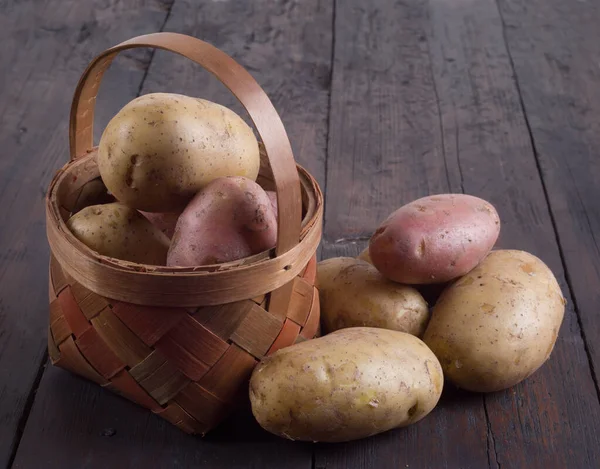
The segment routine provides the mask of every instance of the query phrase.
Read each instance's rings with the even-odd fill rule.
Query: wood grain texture
[[[428,14],[426,2],[414,0],[394,3],[379,0],[367,3],[355,1],[338,3],[336,10],[334,68],[331,94],[330,129],[328,145],[328,166],[324,238],[329,242],[350,238],[368,238],[390,211],[413,199],[432,193],[449,191],[439,131],[437,103],[433,85],[427,44]]]
[[[437,468],[453,469],[457,468],[480,469],[488,467],[489,459],[495,457],[494,453],[487,454],[488,443],[491,439],[485,418],[485,411],[483,405],[483,396],[458,390],[451,385],[446,384],[438,406],[423,420],[409,427],[388,432],[364,440],[333,445],[320,445],[316,448],[315,469],[370,468],[394,469],[407,467],[420,469]],[[327,244],[323,250],[323,257],[356,257],[366,246],[366,241]]]
[[[499,467],[594,467],[600,466],[600,452],[588,448],[598,448],[600,407],[569,287],[565,279],[558,245],[526,123],[510,57],[505,43],[501,18],[495,1],[482,0],[470,5],[452,5],[440,0],[432,3],[432,60],[440,106],[441,125],[446,156],[450,174],[457,168],[461,186],[465,192],[480,196],[494,204],[504,222],[499,243],[501,247],[526,250],[540,257],[554,272],[568,301],[568,305],[558,341],[550,360],[534,376],[506,392],[485,395],[485,407],[492,439],[490,447]],[[528,14],[537,18],[545,15],[541,3],[540,8],[528,10]],[[565,385],[565,378],[578,384],[575,388]],[[581,433],[580,428],[590,428],[589,432]],[[570,28],[577,29],[578,23],[574,21]]]
[[[370,2],[337,2],[335,30],[336,34],[331,103],[331,122],[328,155],[325,232],[323,258],[338,255],[358,255],[370,235],[385,216],[403,204],[427,194],[451,191],[446,171],[428,41],[431,35],[431,24],[427,2],[413,0],[394,4],[381,0]],[[426,418],[416,425],[353,443],[318,447],[316,454],[316,468],[330,469],[378,467],[383,469],[403,467],[434,468],[480,468],[488,466],[487,425],[482,399],[479,395],[462,399],[447,398]],[[460,436],[460,442],[452,439],[448,435]]]
[[[139,34],[160,28],[166,14],[165,3],[158,0],[100,2],[83,2],[68,0],[0,1],[0,200],[3,222],[0,232],[1,253],[0,260],[0,392],[0,468],[10,461],[12,451],[21,434],[18,422],[33,400],[32,388],[45,355],[48,302],[46,290],[48,254],[44,223],[43,201],[46,188],[54,170],[67,161],[66,125],[72,93],[81,72],[94,53],[131,34]],[[111,88],[116,99],[135,95],[139,81],[143,75],[145,54],[130,55],[113,69],[107,88]],[[98,121],[105,123],[108,115],[116,108],[106,105]]]
[[[539,166],[544,178],[546,191],[567,270],[567,276],[596,375],[596,388],[600,371],[600,318],[597,313],[600,296],[600,242],[597,237],[600,230],[600,212],[597,207],[600,196],[600,160],[598,156],[600,145],[600,73],[597,65],[600,61],[600,42],[598,38],[598,25],[600,21],[600,5],[596,2],[576,2],[572,4],[553,0],[546,2],[500,1],[499,2],[509,52],[517,75],[522,99]]]
[[[106,467],[205,467],[250,468],[283,467],[294,469],[311,469],[312,445],[294,444],[270,435],[260,429],[246,408],[202,439],[188,436],[167,422],[96,386],[53,368],[44,375],[14,466],[23,468]],[[194,35],[215,45],[231,55],[251,72],[270,97],[284,121],[297,158],[322,183],[324,179],[331,49],[331,2],[315,0],[293,1],[288,0],[244,2],[198,2],[176,0],[164,29]],[[197,67],[181,58],[157,52],[140,92],[163,91],[180,92],[210,99],[226,104],[231,102],[230,94]],[[115,82],[103,83],[97,107],[100,124],[135,95],[141,83],[142,73],[121,77],[124,87],[131,85],[131,94],[125,93]],[[86,49],[90,54],[135,34],[131,29],[129,34],[114,37],[106,43],[92,35]],[[243,370],[249,363],[246,356],[237,359],[226,354],[221,359],[232,358],[232,365]],[[209,380],[207,384],[226,391],[226,384]],[[135,63],[146,65],[150,55],[144,55]],[[177,409],[171,409],[172,418],[179,419]],[[64,89],[70,98],[74,85]],[[83,65],[73,71],[76,76],[83,70]],[[203,316],[200,312],[195,318],[202,323]],[[237,326],[239,321],[233,321],[231,333]],[[66,130],[60,136],[66,144]],[[114,20],[125,28],[126,23]]]
[[[600,252],[594,237],[598,227],[598,137],[600,45],[596,39],[600,8],[595,2],[497,0],[454,2],[443,0],[337,2],[335,68],[333,77],[331,121],[327,117],[331,49],[332,1],[197,2],[176,0],[165,29],[192,34],[216,44],[250,69],[280,111],[299,161],[323,184],[328,123],[330,131],[324,257],[359,254],[375,226],[391,211],[414,198],[434,192],[464,191],[494,202],[504,223],[499,246],[527,250],[541,257],[556,273],[570,305],[551,361],[525,383],[505,392],[482,396],[446,388],[438,409],[419,424],[354,443],[318,446],[284,441],[261,431],[246,408],[204,439],[190,437],[145,410],[54,367],[44,372],[13,468],[109,467],[357,468],[427,468],[600,467],[599,406],[589,359],[600,369],[599,329],[597,315]],[[9,460],[18,422],[45,349],[47,252],[42,217],[42,194],[50,174],[66,157],[66,118],[71,93],[81,70],[95,52],[137,33],[160,29],[171,1],[64,2],[0,2],[0,149],[0,198],[7,221],[0,233],[5,250],[0,258],[0,422],[0,467]],[[226,90],[185,60],[158,52],[141,90],[182,92],[232,104]],[[97,129],[137,92],[152,54],[143,51],[116,61],[102,88]],[[223,366],[250,367],[252,358],[245,351],[222,355]],[[134,365],[146,346],[140,343],[118,358]],[[227,392],[227,385],[206,375],[207,386]],[[228,338],[244,318],[235,318],[221,337]],[[63,317],[52,328],[62,335],[70,328]],[[180,408],[166,410],[175,421],[187,418]],[[42,285],[40,291],[22,289],[24,285]],[[73,366],[85,366],[75,355]],[[194,317],[201,323],[211,315]],[[105,321],[101,312],[94,321]]]
[[[102,389],[98,386],[50,366],[42,379],[42,387],[48,391],[38,395],[30,420],[45,423],[29,430],[23,443],[36,450],[19,451],[13,467],[17,469],[97,467],[103,469],[108,467],[123,468],[158,467],[181,468],[197,467],[204,468],[247,468],[260,469],[272,467],[311,469],[310,458],[311,445],[298,444],[281,440],[262,431],[255,422],[247,408],[225,422],[213,432],[203,439],[187,435],[168,422],[162,420],[148,411]],[[299,454],[308,454],[307,462],[299,462]],[[88,413],[74,412],[70,409],[86,409]],[[35,442],[27,443],[30,437],[36,438]]]
[[[290,139],[296,160],[313,174],[322,187],[324,182],[325,153],[327,129],[327,111],[329,87],[332,33],[331,28],[332,1],[262,0],[247,2],[197,2],[190,0],[177,0],[164,30],[197,36],[209,42],[225,51],[246,68],[264,89],[278,110]],[[225,104],[246,118],[244,110],[231,94],[211,76],[194,64],[172,54],[157,51],[141,93],[164,91],[180,92]]]
[[[423,194],[449,190],[477,195],[493,202],[504,222],[499,246],[527,250],[541,257],[555,272],[567,298],[570,292],[564,278],[559,251],[505,44],[500,16],[494,1],[481,0],[465,3],[415,0],[401,3],[395,11],[388,2],[349,5],[337,10],[336,33],[336,46],[332,98],[332,116],[340,116],[337,124],[332,120],[329,151],[325,255],[358,254],[363,243],[382,217],[404,203]],[[505,392],[482,396],[459,393],[447,398],[448,386],[439,408],[414,427],[392,432],[396,437],[381,436],[376,443],[367,441],[333,450],[328,448],[317,451],[317,466],[326,468],[357,467],[449,467],[598,467],[597,435],[599,406],[574,307],[569,306],[555,351],[547,364],[529,380]],[[437,430],[442,436],[441,442],[450,445],[450,451],[418,451]],[[565,376],[577,383],[576,389],[564,385]],[[521,9],[541,19],[540,9]],[[351,141],[353,135],[360,135],[360,141]],[[591,429],[583,435],[577,428]],[[397,63],[391,57],[402,57]]]

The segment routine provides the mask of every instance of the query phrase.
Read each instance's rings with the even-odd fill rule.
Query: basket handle
[[[278,228],[276,254],[279,256],[288,251],[299,243],[301,224],[301,200],[299,176],[288,137],[280,117],[266,94],[250,74],[228,55],[215,47],[199,39],[182,34],[162,32],[135,37],[104,51],[91,62],[83,74],[76,88],[71,108],[69,134],[71,160],[83,155],[93,148],[93,131],[94,113],[96,98],[103,74],[118,53],[127,49],[149,47],[167,50],[181,55],[197,63],[213,74],[218,79],[231,91],[246,109],[258,132],[263,143],[274,177],[278,202]]]

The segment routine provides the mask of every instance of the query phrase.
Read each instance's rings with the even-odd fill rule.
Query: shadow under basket
[[[49,353],[52,363],[88,379],[149,409],[188,433],[204,434],[214,427],[241,402],[247,401],[247,381],[258,360],[281,348],[315,337],[319,330],[319,297],[316,288],[316,250],[320,241],[323,208],[321,191],[311,174],[295,164],[283,126],[268,98],[248,73],[223,52],[197,39],[173,33],[158,33],[132,39],[104,52],[92,62],[82,77],[75,93],[70,122],[71,160],[53,178],[46,197],[47,234],[51,252],[49,289],[50,301]],[[78,241],[67,228],[66,221],[77,208],[86,189],[98,183],[97,149],[93,146],[92,133],[95,98],[102,74],[117,53],[133,47],[156,47],[179,53],[202,65],[229,87],[247,109],[261,138],[261,167],[258,183],[267,190],[276,190],[279,204],[277,247],[271,251],[227,264],[186,268],[142,265],[99,255]]]

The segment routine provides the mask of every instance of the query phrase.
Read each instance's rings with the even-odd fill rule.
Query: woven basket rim
[[[262,288],[257,284],[255,289],[256,295],[235,295],[235,286],[229,289],[231,295],[227,300],[236,301],[267,293],[292,280],[302,269],[317,249],[321,236],[323,209],[323,196],[320,188],[314,177],[300,165],[296,164],[302,185],[310,201],[307,205],[300,240],[297,246],[282,255],[275,257],[275,249],[229,263],[209,266],[187,267],[170,267],[139,264],[109,257],[97,253],[78,240],[69,230],[61,212],[61,204],[58,194],[59,189],[78,167],[97,166],[95,161],[97,146],[87,155],[68,162],[56,173],[49,186],[46,197],[46,215],[47,235],[51,250],[63,268],[76,280],[91,290],[106,297],[135,303],[167,306],[196,306],[220,304],[224,301],[205,299],[199,302],[196,294],[188,301],[177,301],[172,297],[189,293],[177,287],[172,295],[167,294],[168,300],[147,302],[134,297],[123,296],[107,290],[95,282],[100,280],[95,274],[87,275],[81,269],[81,265],[100,268],[108,274],[120,274],[165,281],[170,283],[182,279],[200,281],[222,276],[224,281],[235,282],[236,275],[243,274],[247,277],[253,277],[258,284],[260,275],[279,273],[277,281],[270,279],[270,283]],[[213,285],[207,288],[212,292]]]

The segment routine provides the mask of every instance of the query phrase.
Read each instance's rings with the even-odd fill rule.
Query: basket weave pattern
[[[315,288],[316,262],[313,258],[303,273],[293,281],[291,299],[287,309],[266,311],[269,295],[229,304],[191,309],[142,306],[107,299],[83,287],[65,273],[55,259],[51,259],[49,352],[52,363],[84,377],[151,410],[188,433],[205,433],[219,422],[233,407],[258,359],[285,346],[312,338],[317,334],[319,325],[319,308],[318,293]]]

